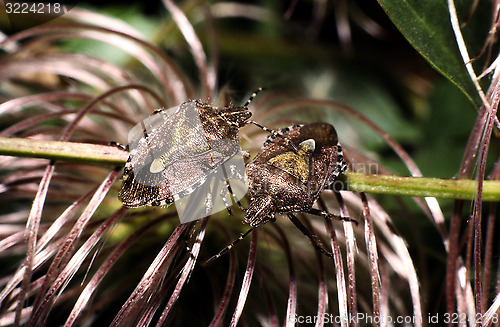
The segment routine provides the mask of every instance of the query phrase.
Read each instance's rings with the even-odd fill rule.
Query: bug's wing
[[[148,205],[167,205],[178,199],[183,197],[191,193],[205,182],[208,175],[228,159],[225,154],[215,151],[207,151],[197,155],[181,157],[174,161],[170,161],[163,169],[155,172],[150,171],[152,166],[157,157],[151,156],[149,152],[143,156],[135,155],[129,163],[125,167],[123,184],[119,194],[120,199],[126,206],[133,207]],[[239,144],[232,142],[227,142],[225,148],[233,147],[232,152],[237,152],[239,148]],[[243,161],[241,154],[241,161]]]
[[[181,160],[177,160],[169,163],[163,170],[153,173],[150,168],[154,159],[153,157],[148,158],[148,156],[141,157],[141,163],[132,168],[130,164],[125,167],[123,184],[119,194],[119,198],[126,206],[135,207],[149,205],[157,206],[162,205],[167,205],[191,193],[206,181],[208,175],[214,171],[219,162],[223,162],[224,158],[222,154],[214,151],[210,151],[196,156],[186,157]]]
[[[173,197],[169,185],[165,183],[160,174],[151,174],[148,172],[144,172],[140,169],[129,169],[125,168],[124,174],[123,183],[118,195],[121,202],[128,207],[138,207],[148,205],[167,205],[173,202]],[[147,175],[151,179],[144,183],[139,182],[136,174],[140,175]],[[140,179],[144,182],[144,176]]]

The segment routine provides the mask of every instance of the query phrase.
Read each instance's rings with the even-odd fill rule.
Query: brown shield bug
[[[250,203],[245,215],[245,222],[255,228],[269,221],[275,220],[275,215],[293,212],[307,212],[318,214],[312,207],[326,186],[332,183],[339,175],[347,169],[347,165],[343,159],[342,147],[338,142],[336,131],[332,125],[325,123],[313,123],[313,124],[293,126],[272,134],[264,144],[260,152],[246,167],[246,171],[249,191]]]
[[[304,212],[322,216],[339,218],[338,216],[313,208],[313,205],[325,188],[332,183],[343,172],[348,168],[344,160],[342,148],[338,141],[337,134],[333,126],[327,123],[313,123],[305,125],[296,125],[272,133],[265,142],[260,152],[246,167],[246,175],[250,202],[244,218],[245,223],[249,224],[252,228],[215,256],[207,261],[218,258],[254,229],[268,222],[276,220],[276,214],[286,214],[289,218],[312,242],[318,250],[330,256],[332,255],[320,246],[317,238],[291,213],[296,212]],[[343,217],[342,219],[351,221],[349,218]]]
[[[186,101],[177,107],[166,110],[159,110],[131,130],[129,134],[129,144],[130,154],[124,169],[123,183],[118,196],[122,203],[128,207],[153,206],[163,206],[168,205],[192,193],[202,185],[211,174],[241,151],[239,144],[238,129],[246,124],[255,122],[247,121],[251,116],[248,106],[261,89],[254,92],[243,106],[228,106],[220,109],[197,100]],[[208,205],[206,210],[198,217],[190,217],[188,221],[198,219],[210,214],[212,208]],[[241,175],[243,176],[244,167],[243,158],[241,158]],[[205,197],[211,191],[203,191],[201,196]],[[202,203],[207,201],[206,198],[193,201]],[[233,169],[235,164],[227,167]]]

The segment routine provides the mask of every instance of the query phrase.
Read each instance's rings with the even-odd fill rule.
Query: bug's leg
[[[164,110],[165,112],[165,108],[162,107],[162,108],[155,109],[153,112],[153,114],[158,114],[163,112]]]
[[[226,194],[226,190],[225,189],[221,189],[220,191],[220,195],[224,204],[225,207],[228,212],[229,215],[232,216],[232,211],[230,207],[230,205],[227,201],[225,194]],[[227,184],[226,184],[228,188],[229,188],[229,184]],[[225,182],[227,183],[227,181]]]
[[[246,211],[245,210],[243,206],[239,200],[237,196],[233,191],[230,185],[228,176],[224,165],[223,164],[222,169],[224,176],[224,181],[227,189],[233,201],[237,203],[239,207],[242,211]],[[225,200],[225,197],[223,197],[224,204],[225,204],[228,211],[231,214],[230,208]]]
[[[241,151],[244,161],[245,159],[245,162],[249,160],[250,158],[250,153],[248,151],[244,150]]]
[[[120,143],[114,141],[110,141],[112,142],[109,142],[109,146],[117,147],[118,148],[124,151],[129,151],[129,147],[128,145],[124,145]]]
[[[240,241],[243,239],[252,232],[255,228],[252,228],[242,234],[230,244],[223,249],[218,253],[207,260],[206,261],[205,263],[208,264],[214,260],[218,259],[220,257],[226,253]]]
[[[324,217],[330,218],[334,218],[343,221],[352,222],[356,224],[357,226],[359,223],[357,221],[349,217],[344,217],[340,215],[337,215],[329,213],[325,211],[313,208],[309,209],[311,210],[305,211],[308,213],[319,216]]]
[[[291,213],[287,213],[287,215],[290,220],[305,236],[309,238],[311,242],[315,249],[327,256],[333,258],[333,254],[324,248],[321,242],[317,236],[311,233],[311,232],[307,227],[302,224],[302,222],[292,214]]]
[[[234,193],[228,181],[226,180],[225,182],[227,190],[225,189],[221,190],[220,193],[222,200],[223,201],[227,211],[228,211],[229,215],[232,215],[232,211],[230,207],[230,204],[228,203],[225,195],[226,191],[229,193],[233,201],[237,203],[239,207],[244,213],[245,209],[242,204]]]
[[[144,138],[148,138],[149,134],[148,135],[147,129],[145,125],[144,121],[141,121],[140,123],[142,127],[143,133]]]

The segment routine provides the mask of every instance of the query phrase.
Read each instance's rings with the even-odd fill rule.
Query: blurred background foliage
[[[450,26],[445,4],[436,5],[431,1],[408,1],[401,5],[398,1],[380,1],[403,34],[396,27],[376,1],[265,1],[231,2],[232,6],[218,6],[216,1],[183,1],[178,4],[193,25],[198,36],[202,41],[209,59],[218,60],[218,87],[230,87],[236,102],[255,88],[263,86],[285,97],[300,97],[332,100],[351,107],[368,117],[407,149],[418,164],[425,176],[449,178],[456,176],[464,145],[474,121],[478,102],[458,53]],[[123,20],[141,32],[154,44],[160,47],[196,82],[198,72],[183,37],[160,1],[118,3],[114,1],[79,1],[77,6]],[[304,111],[304,115],[298,115],[297,120],[312,121],[328,120],[336,126],[342,143],[354,149],[364,149],[368,155],[379,160],[399,174],[406,174],[406,170],[378,136],[355,121],[348,121],[337,113]],[[471,16],[464,30],[471,55],[481,55],[476,66],[485,65],[489,53],[481,52],[488,34],[490,7],[482,0],[472,15],[469,1],[462,1],[457,4],[463,17]],[[122,51],[109,44],[76,38],[61,45],[65,50],[92,55],[122,66],[135,67],[136,63]],[[213,20],[208,21],[199,15],[210,6]],[[450,79],[456,81],[466,96],[457,91]],[[242,11],[242,4],[249,5],[252,10]],[[422,52],[418,54],[405,37]],[[422,22],[417,20],[418,15],[428,19]],[[432,65],[438,68],[445,76],[432,69]],[[434,48],[438,48],[450,56],[443,55]],[[431,31],[435,38],[425,38]],[[447,42],[433,44],[434,40]],[[438,17],[428,18],[429,13]],[[436,21],[441,26],[432,26]],[[422,55],[432,63],[426,62]],[[55,21],[64,20],[64,16]]]
[[[436,72],[408,42],[392,23],[379,4],[374,1],[278,1],[234,2],[234,12],[240,14],[239,4],[251,5],[254,11],[244,12],[250,17],[232,16],[231,12],[218,12],[216,2],[206,2],[212,6],[214,19],[210,22],[200,17],[200,1],[184,1],[179,3],[202,41],[208,56],[216,52],[219,57],[218,78],[219,87],[230,87],[236,102],[258,87],[263,86],[286,97],[300,97],[332,100],[351,107],[368,117],[407,149],[422,170],[424,176],[450,178],[456,176],[459,163],[477,111],[477,98],[470,85],[464,82],[467,95],[457,91],[457,87],[444,76]],[[147,36],[151,42],[165,50],[195,82],[198,73],[182,36],[160,2],[152,1],[137,3],[87,2],[78,5],[126,21]],[[354,149],[364,149],[366,154],[379,160],[399,174],[406,174],[405,168],[380,138],[357,122],[348,121],[337,113],[305,111],[296,119],[306,121],[328,120],[336,126],[342,143]],[[487,35],[489,7],[482,0],[463,33],[474,34],[469,44],[471,55],[483,55],[477,65],[484,64],[486,55],[480,52]],[[64,44],[67,50],[91,54],[121,65],[135,65],[122,51],[106,44],[83,40],[77,40]],[[432,62],[452,80],[467,80],[457,49],[452,48],[454,61],[452,66],[446,58]],[[443,38],[447,39],[447,45],[455,43],[444,3],[437,20],[449,28]],[[463,0],[460,9],[464,16],[470,12],[469,3]],[[386,6],[405,7],[397,2],[382,1]],[[216,45],[212,41],[210,33],[217,33]],[[458,64],[462,69],[460,74],[455,71]],[[415,28],[416,23],[402,28]],[[423,39],[421,34],[411,37]]]
[[[357,0],[313,1],[292,0],[254,1],[224,3],[215,1],[188,0],[177,2],[202,42],[209,61],[216,61],[218,89],[227,89],[234,104],[243,103],[248,95],[259,87],[266,87],[273,97],[262,96],[271,103],[302,98],[330,100],[350,107],[366,116],[402,145],[419,166],[424,176],[448,178],[456,177],[480,102],[460,57],[449,21],[446,3],[442,1]],[[177,26],[160,1],[131,2],[95,1],[79,1],[78,7],[123,20],[144,34],[149,41],[166,52],[188,77],[194,90],[198,90],[199,74],[188,46]],[[424,292],[441,288],[445,270],[442,242],[435,228],[411,200],[376,197],[391,215],[406,241],[422,274]],[[289,115],[285,112],[275,113],[258,122],[271,128],[285,127],[296,121],[308,122],[327,121],[334,125],[345,148],[377,161],[395,174],[408,175],[408,171],[400,160],[380,137],[353,118],[338,112],[319,108],[304,108]],[[463,29],[470,54],[478,57],[473,64],[480,72],[488,66],[499,49],[487,43],[492,14],[489,2],[481,0],[474,10],[470,1],[456,1],[460,18],[466,23]],[[141,64],[121,50],[102,42],[75,39],[57,44],[63,51],[90,54],[140,74]],[[164,241],[160,239],[157,244],[143,244],[128,258],[134,263],[136,256],[149,263]],[[194,293],[185,299],[196,299],[206,280],[203,276],[194,279],[185,291]],[[489,157],[497,159],[500,144],[494,136]],[[430,297],[425,305],[432,308],[442,306],[442,299]],[[447,218],[453,201],[440,201]],[[127,142],[127,134],[106,141]],[[223,243],[212,245],[208,239],[208,249],[218,249]],[[116,299],[116,303],[123,303],[130,290],[124,290],[124,299]],[[490,79],[487,75],[483,80],[483,86],[488,86]],[[147,249],[151,255],[146,259],[142,253]],[[63,16],[51,22],[65,22]],[[8,98],[7,92],[0,90],[2,97]],[[443,269],[431,269],[436,264]]]
[[[263,85],[285,100],[296,97],[331,100],[350,107],[366,116],[403,146],[417,163],[425,177],[455,178],[480,102],[462,63],[450,25],[446,3],[437,4],[433,1],[409,1],[402,4],[398,1],[315,1],[262,1],[234,2],[219,12],[217,2],[183,1],[178,4],[192,24],[210,60],[218,58],[218,88],[229,88],[235,103],[241,102],[250,91]],[[139,30],[171,57],[194,82],[200,77],[184,39],[168,13],[157,0],[140,3],[87,2],[77,4],[91,10],[122,19]],[[305,108],[301,113],[294,112],[293,118],[302,122],[327,121],[335,125],[342,144],[380,162],[396,174],[407,175],[407,170],[401,161],[375,133],[356,120],[328,110]],[[474,66],[484,68],[495,49],[484,49],[490,23],[490,8],[486,1],[480,1],[475,10],[468,1],[456,2],[462,18],[471,17],[464,26],[464,33],[471,56],[478,56]],[[76,40],[63,44],[70,51],[88,53],[119,64],[134,67],[135,63],[120,50],[107,44],[83,40]],[[210,22],[200,14],[210,6],[213,18]],[[494,139],[492,158],[498,153],[498,142]],[[252,10],[245,11],[240,5],[249,5]],[[283,119],[283,124],[274,128],[286,126],[291,123]],[[487,86],[489,78],[485,76],[483,85]]]

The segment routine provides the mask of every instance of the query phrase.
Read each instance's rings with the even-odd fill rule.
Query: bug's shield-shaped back
[[[238,141],[220,136],[206,130],[207,122],[206,118],[200,116],[196,101],[189,101],[181,105],[152,115],[134,127],[129,134],[129,143],[130,155],[124,170],[124,181],[119,196],[123,203],[128,207],[153,206],[165,206],[175,202],[181,223],[197,220],[225,209],[227,203],[231,202],[226,183],[230,185],[238,200],[246,194],[246,186],[244,182],[244,161]]]

